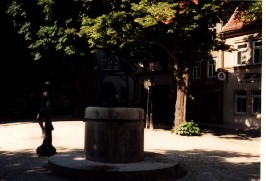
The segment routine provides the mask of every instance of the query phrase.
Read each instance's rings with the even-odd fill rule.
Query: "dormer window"
[[[117,56],[115,55],[113,55],[109,57],[105,60],[104,67],[105,70],[118,70],[119,68],[119,61]]]

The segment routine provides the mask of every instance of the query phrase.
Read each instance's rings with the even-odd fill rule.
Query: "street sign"
[[[223,72],[218,72],[217,76],[218,80],[223,81],[226,79],[226,74]]]

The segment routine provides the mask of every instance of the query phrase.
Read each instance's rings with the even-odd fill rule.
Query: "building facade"
[[[237,11],[236,10],[230,19],[222,28],[220,34],[225,43],[233,47],[234,51],[230,52],[221,52],[221,55],[218,60],[217,65],[218,71],[223,72],[218,75],[226,77],[223,81],[222,92],[223,90],[223,124],[247,128],[257,128],[261,126],[261,84],[262,62],[262,28],[261,23],[257,23],[245,24],[236,18]]]
[[[215,29],[217,33],[227,45],[231,45],[232,51],[217,51],[211,52],[209,59],[203,59],[195,64],[191,70],[188,102],[187,117],[188,121],[193,120],[199,123],[203,123],[207,125],[217,124],[224,125],[236,128],[260,128],[261,124],[261,84],[262,62],[262,27],[261,22],[244,23],[237,18],[237,12],[236,10],[226,24],[218,23]]]

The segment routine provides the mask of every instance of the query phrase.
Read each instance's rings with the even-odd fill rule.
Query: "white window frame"
[[[237,65],[246,65],[248,62],[248,44],[246,43],[240,43],[242,44],[237,44],[236,60]]]
[[[215,59],[209,59],[207,62],[207,76],[208,78],[212,77],[216,77],[216,70],[215,66],[216,68],[216,63]]]
[[[247,112],[247,92],[244,90],[239,90],[235,91],[235,113],[240,114],[246,114]],[[238,106],[240,102],[241,107],[240,109],[242,110],[238,110]],[[245,92],[245,95],[239,94],[237,94],[241,92]]]
[[[252,63],[255,64],[261,64],[262,62],[262,41],[260,40],[258,41],[254,41],[253,44],[253,57],[252,55],[253,59],[252,57]],[[257,62],[255,62],[255,56],[256,50],[259,50],[259,56],[258,54],[259,58],[259,61]],[[261,42],[261,45],[256,45],[256,43],[258,43]]]
[[[255,114],[261,114],[261,91],[259,90],[253,90],[251,91],[252,105],[252,113]],[[258,110],[254,111],[256,110],[254,110],[255,106],[259,107],[258,108]],[[260,94],[253,94],[256,92],[260,92]],[[258,105],[255,105],[255,103],[258,104]],[[254,100],[257,99],[257,101]]]

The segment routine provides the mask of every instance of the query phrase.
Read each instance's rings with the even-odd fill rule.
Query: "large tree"
[[[159,50],[164,51],[172,68],[176,78],[177,88],[175,118],[175,126],[178,126],[181,122],[186,121],[186,113],[187,91],[189,80],[189,71],[194,62],[205,58],[209,58],[211,50],[220,48],[224,48],[222,42],[215,38],[214,33],[210,27],[214,26],[218,19],[217,17],[221,3],[194,1],[189,0],[185,1],[154,1],[142,0],[134,2],[127,0],[121,1],[105,1],[101,3],[97,1],[90,1],[86,3],[88,7],[96,6],[102,10],[91,16],[91,13],[83,17],[80,35],[87,38],[91,49],[95,50],[99,48],[109,48],[116,49],[122,52],[126,52],[130,55],[133,55],[134,60],[143,61],[151,59],[155,53],[154,50]]]
[[[189,84],[189,75],[190,69],[196,61],[211,58],[210,52],[214,50],[230,50],[230,47],[224,44],[215,33],[212,28],[222,19],[226,22],[236,7],[237,7],[247,15],[241,17],[246,19],[251,18],[255,19],[261,12],[261,2],[254,3],[252,2],[229,2],[215,1],[191,0],[181,0],[177,1],[169,0],[155,0],[151,1],[147,0],[129,1],[131,0],[102,1],[92,0],[87,2],[88,11],[87,15],[82,18],[82,23],[80,35],[87,38],[91,49],[95,50],[99,48],[111,48],[132,55],[135,61],[145,61],[153,59],[157,53],[158,48],[165,53],[172,68],[177,82],[175,119],[174,123],[177,127],[181,122],[186,121],[186,112],[187,92]],[[90,13],[90,8],[95,9],[99,8],[102,10],[95,13]],[[251,14],[253,9],[257,10]]]
[[[172,0],[106,0],[37,0],[35,3],[22,0],[14,0],[10,5],[7,12],[12,16],[18,32],[23,35],[36,60],[57,54],[76,60],[77,59],[86,58],[89,52],[93,52],[99,49],[110,49],[118,51],[129,60],[136,62],[145,62],[156,56],[157,50],[165,53],[167,61],[171,66],[177,81],[177,93],[175,117],[175,126],[178,126],[180,122],[186,121],[186,115],[187,89],[189,85],[189,71],[194,62],[200,59],[208,58],[211,50],[227,48],[219,39],[215,38],[214,32],[211,29],[220,18],[217,18],[228,3],[217,1],[185,0],[176,1]]]

